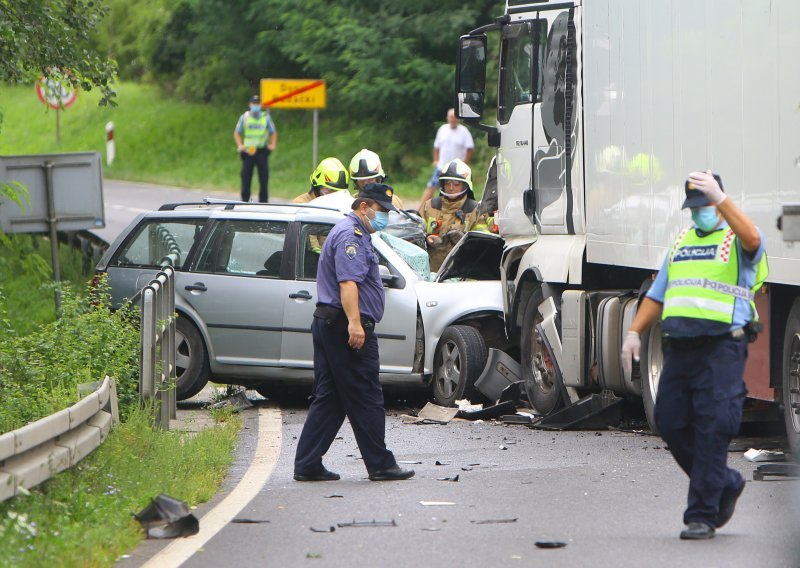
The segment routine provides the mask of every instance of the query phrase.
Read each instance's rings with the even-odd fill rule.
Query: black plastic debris
[[[515,414],[511,415],[503,415],[500,419],[503,423],[508,424],[522,424],[526,425],[532,423],[532,419],[531,416],[524,415],[520,414]]]
[[[156,497],[141,511],[134,516],[145,530],[148,538],[163,539],[191,536],[199,533],[199,521],[190,511],[187,504],[164,494],[160,494]]]
[[[456,475],[452,477],[447,477],[437,478],[438,481],[459,482],[459,475]]]
[[[233,518],[230,522],[234,524],[261,524],[270,523],[270,520],[255,519],[247,518]]]
[[[568,545],[566,542],[556,541],[538,541],[534,543],[538,548],[547,549],[551,549],[562,548]]]
[[[601,394],[592,394],[565,408],[547,416],[535,423],[531,424],[531,428],[550,430],[601,430],[620,423],[621,417],[621,404],[624,399],[616,396],[609,391],[605,391]]]
[[[339,494],[330,494],[332,495],[327,495],[323,497],[327,499],[340,498],[344,498],[344,496]]]
[[[239,412],[242,410],[253,407],[252,402],[247,397],[243,388],[234,393],[227,395],[221,400],[209,406],[212,409],[229,408],[234,412]]]
[[[508,448],[504,445],[500,445],[499,448],[501,450],[508,450]]]
[[[461,470],[464,471],[472,471],[473,468],[471,467],[462,467]]]
[[[447,463],[441,462],[437,460],[435,463],[436,466],[446,466],[451,464]]]
[[[517,406],[528,406],[528,404],[523,404],[522,399],[522,395],[524,391],[524,381],[517,381],[504,388],[497,402],[512,402]]]
[[[400,460],[396,463],[406,465],[418,465],[423,463],[422,461],[404,460]]]
[[[331,533],[336,531],[334,530],[336,530],[334,526],[331,526],[325,529],[319,529],[314,527],[310,527],[310,531],[316,533]]]
[[[762,481],[769,476],[793,478],[797,478],[800,477],[800,464],[792,463],[770,463],[759,465],[753,472],[753,481]]]
[[[354,520],[350,522],[337,523],[337,527],[342,528],[350,527],[354,528],[371,527],[396,527],[398,526],[395,520],[393,519],[389,521],[378,521],[374,519],[370,521],[358,521]]]
[[[473,411],[458,411],[456,417],[471,420],[484,420],[502,417],[500,416],[516,413],[516,405],[512,402],[504,402],[496,405]]]
[[[470,522],[477,525],[494,524],[504,524],[513,523],[517,522],[518,518],[509,518],[507,519],[492,519],[484,520],[472,521]]]

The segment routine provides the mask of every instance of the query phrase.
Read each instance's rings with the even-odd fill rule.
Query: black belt
[[[662,335],[662,347],[690,348],[713,344],[721,340],[727,339],[740,340],[745,340],[747,337],[745,330],[740,328],[731,332],[719,335],[713,335],[689,337],[674,337],[667,335]]]
[[[326,304],[318,304],[313,315],[316,318],[325,320],[330,323],[347,322],[346,314],[342,308]],[[367,316],[361,315],[361,322],[363,327],[373,327],[375,324],[375,320]]]

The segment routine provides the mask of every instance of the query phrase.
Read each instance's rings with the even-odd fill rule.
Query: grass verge
[[[143,536],[142,530],[132,516],[159,493],[165,493],[194,505],[208,500],[214,495],[233,459],[233,449],[241,423],[238,417],[230,417],[223,423],[192,436],[176,432],[161,432],[152,429],[152,408],[137,408],[129,414],[127,421],[114,428],[104,444],[79,464],[32,491],[29,496],[20,496],[0,505],[0,566],[31,567],[49,566],[78,567],[112,566],[121,555],[136,546]]]
[[[112,166],[103,168],[107,178],[229,191],[238,195],[240,161],[231,135],[238,117],[245,109],[243,104],[216,105],[189,103],[167,97],[155,86],[123,82],[116,85],[119,107],[97,107],[97,92],[82,92],[73,106],[60,113],[61,144],[55,142],[55,111],[44,106],[36,97],[33,86],[0,86],[0,107],[4,115],[0,128],[0,155],[98,150],[105,156],[105,123],[112,120],[115,124],[116,157]],[[319,157],[336,156],[347,166],[352,156],[365,146],[380,154],[390,182],[405,201],[418,201],[431,171],[431,148],[437,125],[431,125],[431,137],[412,148],[397,143],[391,129],[403,129],[403,124],[393,124],[388,114],[386,124],[349,124],[337,117],[335,108],[320,111]],[[310,111],[277,110],[272,112],[278,131],[278,148],[270,158],[270,194],[274,197],[290,198],[308,190],[308,181],[312,169],[312,120]],[[480,194],[491,154],[481,135],[475,132],[476,154],[472,164],[475,187]]]

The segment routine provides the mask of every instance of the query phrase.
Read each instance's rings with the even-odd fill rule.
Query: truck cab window
[[[546,51],[536,48],[547,42],[547,21],[543,19],[530,22],[509,25],[504,28],[502,34],[498,119],[502,123],[507,123],[515,107],[520,104],[535,103],[541,101],[542,85],[541,73],[535,72],[542,67],[540,59]]]

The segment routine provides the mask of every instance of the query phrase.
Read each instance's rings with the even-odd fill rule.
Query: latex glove
[[[443,242],[442,238],[437,235],[428,235],[427,240],[428,246],[432,248],[438,248],[442,246]]]
[[[463,231],[457,229],[453,229],[446,233],[445,237],[452,245],[456,245],[461,239],[464,235]]]
[[[638,363],[640,359],[640,354],[641,342],[639,334],[634,331],[628,331],[624,340],[621,351],[621,355],[623,368],[626,372],[630,372],[632,368],[632,359]]]
[[[704,172],[693,172],[689,174],[690,187],[700,191],[707,197],[712,204],[718,205],[722,203],[727,197],[711,173],[711,169]]]

